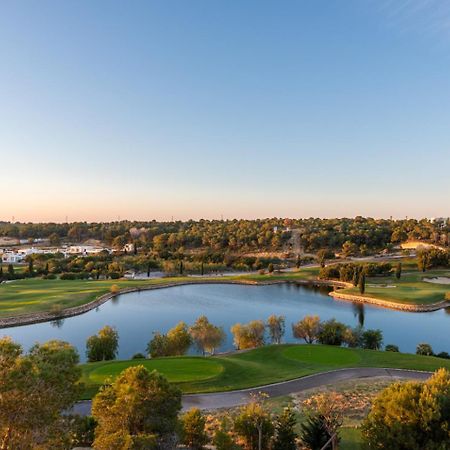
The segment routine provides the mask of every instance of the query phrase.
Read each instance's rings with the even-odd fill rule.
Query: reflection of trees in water
[[[297,283],[293,282],[295,283],[289,283],[286,285],[290,286],[294,286],[296,290],[305,290],[312,291],[316,293],[320,293],[326,295],[328,295],[333,289],[328,286],[321,285],[319,286],[312,283],[304,284]]]
[[[111,301],[113,304],[117,304],[119,301],[119,297],[120,296],[116,295],[111,298]]]
[[[445,313],[449,314],[450,316],[450,307],[448,307],[444,309]]]
[[[50,322],[52,326],[56,328],[60,328],[62,327],[64,323],[64,319],[60,318]]]
[[[365,315],[365,311],[364,304],[360,303],[353,303],[352,306],[353,307],[354,317],[357,317],[359,326],[364,328]]]

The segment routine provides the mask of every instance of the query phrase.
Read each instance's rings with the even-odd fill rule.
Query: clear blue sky
[[[33,220],[82,220],[192,218],[348,216],[361,214],[375,217],[450,216],[450,3],[437,0],[406,0],[186,1],[27,1],[5,0],[0,3],[0,144],[2,188],[0,219]]]

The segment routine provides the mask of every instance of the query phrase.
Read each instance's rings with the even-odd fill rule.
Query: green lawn
[[[83,380],[86,385],[85,398],[91,398],[108,377],[115,377],[122,370],[130,365],[143,364],[150,369],[156,369],[176,384],[186,393],[212,392],[232,390],[258,386],[291,379],[315,373],[347,367],[385,367],[433,371],[441,367],[450,368],[450,361],[439,358],[397,353],[316,345],[283,345],[279,346],[267,346],[247,352],[207,358],[199,357],[179,357],[148,360],[115,361],[85,364],[81,366],[83,371]]]
[[[117,285],[121,288],[168,284],[173,282],[196,281],[196,279],[185,277],[172,277],[170,278],[143,280],[58,280],[46,280],[38,278],[19,280],[0,284],[0,317],[5,317],[38,312],[52,311],[56,308],[62,309],[81,305],[90,302],[97,297],[110,291],[111,285]],[[245,275],[225,277],[207,278],[219,281],[236,280],[259,281],[304,279],[314,276],[318,269],[306,269],[300,271],[286,274],[260,275]]]
[[[419,304],[426,304],[435,303],[444,300],[446,292],[450,292],[450,285],[430,283],[422,280],[423,278],[444,277],[450,277],[450,270],[431,270],[424,273],[416,271],[409,271],[403,274],[399,281],[393,276],[368,278],[366,281],[366,291],[364,295],[368,297],[381,299],[400,303]],[[346,293],[359,295],[359,288],[352,288],[341,291]]]

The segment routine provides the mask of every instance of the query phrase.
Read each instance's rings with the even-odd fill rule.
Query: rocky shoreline
[[[430,312],[445,308],[450,307],[450,302],[445,300],[436,303],[425,305],[403,304],[380,299],[363,296],[344,293],[338,290],[328,293],[335,299],[349,301],[353,302],[369,304],[385,308],[411,312]]]

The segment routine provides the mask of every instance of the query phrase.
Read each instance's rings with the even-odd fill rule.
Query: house
[[[4,251],[1,256],[1,259],[2,263],[7,264],[14,264],[21,263],[25,260],[25,255],[22,254],[17,252],[11,251]]]

